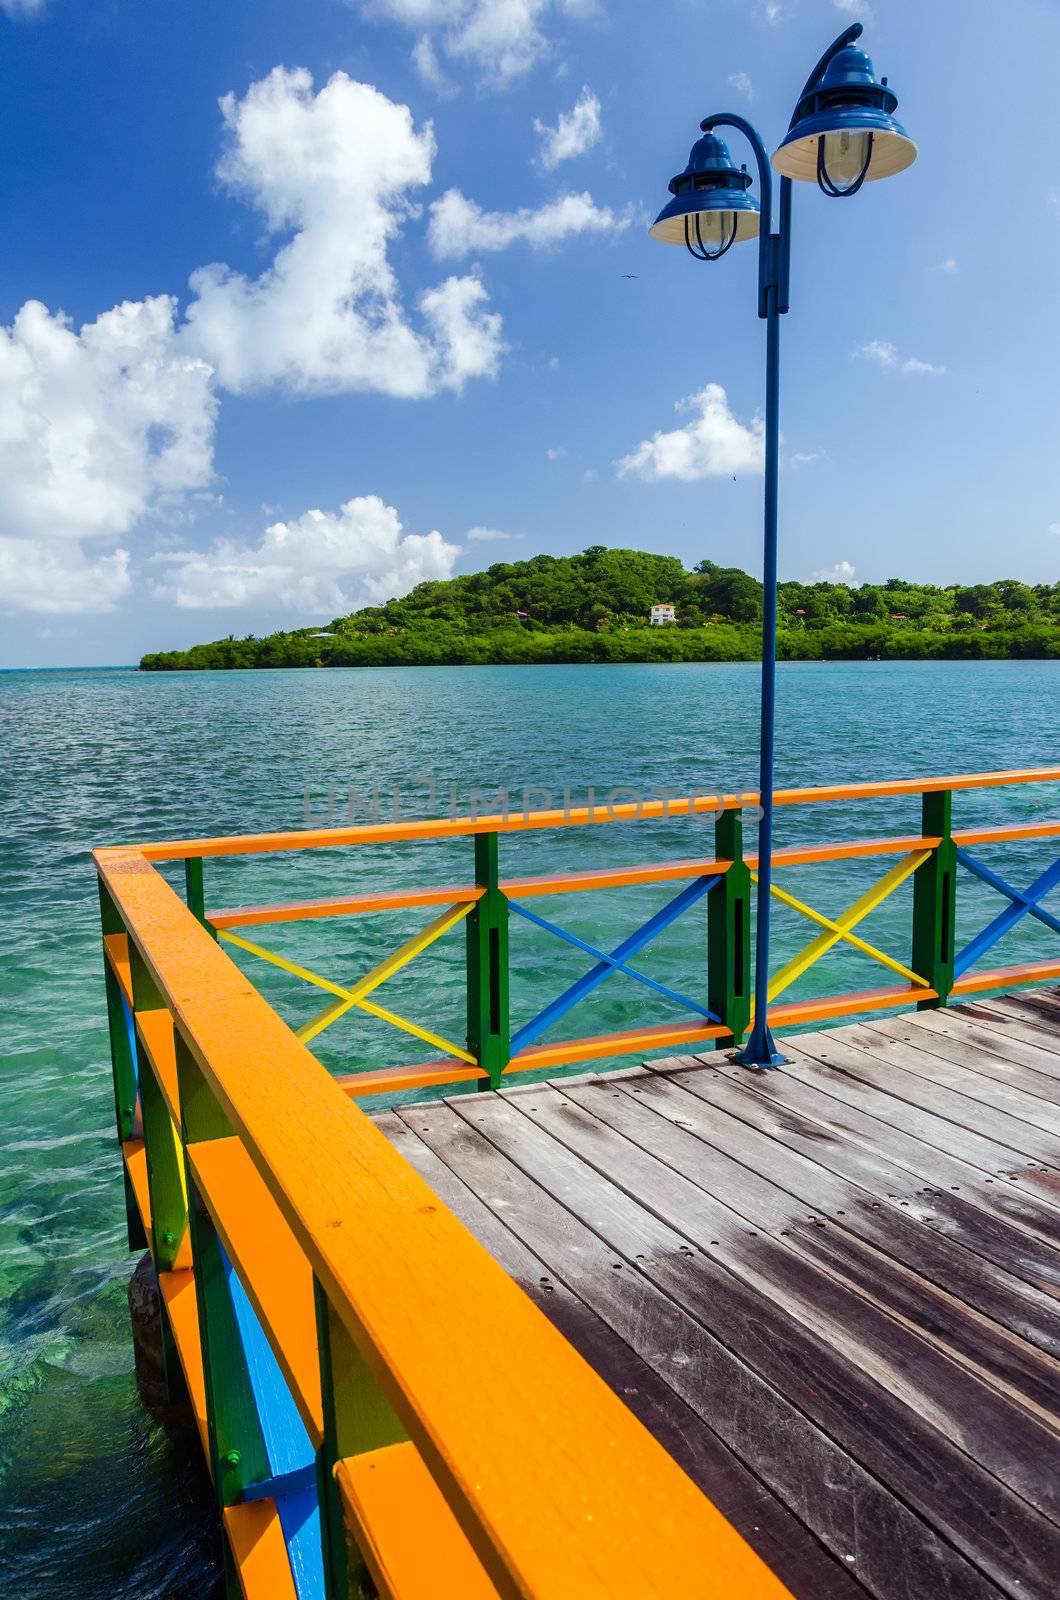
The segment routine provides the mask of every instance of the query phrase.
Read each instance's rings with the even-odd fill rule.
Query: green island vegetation
[[[318,625],[258,637],[228,638],[178,651],[148,653],[139,664],[145,670],[608,662],[750,661],[760,655],[761,584],[743,571],[702,560],[690,571],[675,557],[594,545],[579,555],[496,563],[483,572],[421,583],[406,596]],[[1060,658],[1060,583],[1031,586],[1013,579],[969,586],[938,586],[893,580],[854,587],[838,582],[784,582],[779,585],[778,654],[787,660]],[[650,608],[672,604],[676,622],[650,626]]]

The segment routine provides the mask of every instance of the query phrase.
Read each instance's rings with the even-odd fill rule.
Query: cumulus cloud
[[[560,446],[547,448],[545,453],[547,458],[550,462],[556,462],[566,457],[568,453],[566,447]]]
[[[33,16],[42,11],[44,6],[44,0],[0,0],[0,9],[11,18],[25,18]]]
[[[883,368],[895,370],[907,375],[924,375],[941,376],[947,371],[944,366],[932,364],[916,357],[901,358],[895,345],[887,341],[873,340],[857,348],[852,353],[853,357],[874,362]]]
[[[86,556],[77,544],[44,538],[17,538],[0,535],[0,611],[48,614],[109,613],[130,590],[129,552],[120,546],[108,554],[93,558]]]
[[[753,99],[753,83],[747,71],[739,71],[730,75],[727,81],[729,86],[749,100]]]
[[[421,581],[449,577],[459,550],[435,530],[425,535],[405,533],[397,511],[373,494],[349,500],[334,514],[312,508],[294,520],[271,523],[256,544],[222,538],[204,551],[182,551],[154,558],[169,570],[154,586],[155,596],[192,610],[239,608],[264,602],[302,616],[341,611],[404,594]]]
[[[229,94],[221,102],[229,143],[218,169],[222,182],[260,209],[273,233],[291,233],[266,271],[253,280],[218,263],[198,270],[190,280],[195,297],[187,311],[186,341],[210,360],[222,385],[236,393],[278,383],[300,390],[333,392],[363,389],[403,397],[421,397],[495,372],[500,353],[499,320],[483,312],[485,293],[477,279],[452,280],[421,298],[418,308],[427,325],[415,326],[403,305],[387,249],[412,209],[409,193],[429,183],[435,146],[430,125],[417,132],[408,108],[339,72],[315,95],[309,71],[277,68],[239,100]]]
[[[951,256],[933,265],[931,269],[934,272],[949,275],[955,275],[958,271],[958,264],[956,258]]]
[[[467,61],[477,68],[486,86],[506,89],[551,50],[551,43],[542,25],[555,17],[584,17],[594,10],[593,0],[363,0],[362,11],[366,16],[392,20],[436,42],[445,55],[455,61]]]
[[[1060,522],[1051,522],[1048,526],[1048,531],[1051,535],[1060,536]]]
[[[535,249],[546,249],[580,233],[621,232],[631,225],[631,213],[617,214],[608,207],[597,207],[589,193],[567,194],[536,209],[524,208],[514,212],[486,212],[456,189],[451,189],[431,205],[428,240],[431,251],[440,260],[464,258],[472,253],[501,251],[516,241],[523,241]]]
[[[182,493],[207,481],[212,471],[212,432],[216,407],[209,365],[181,347],[173,329],[177,303],[167,295],[121,304],[75,332],[68,318],[31,300],[22,307],[10,328],[0,328],[0,534],[44,535],[60,540],[124,535],[161,497]]]
[[[855,576],[855,568],[848,560],[841,560],[832,567],[819,570],[813,573],[813,582],[839,583],[852,586]]]
[[[194,272],[185,317],[170,294],[122,304],[76,329],[64,315],[29,300],[0,334],[0,539],[25,541],[27,565],[44,540],[37,578],[7,585],[8,603],[45,610],[39,585],[46,580],[57,588],[52,609],[109,609],[128,586],[128,552],[113,547],[147,519],[209,483],[219,390],[244,393],[275,385],[296,393],[376,392],[416,399],[496,374],[503,349],[501,322],[477,276],[450,277],[418,297],[413,314],[405,306],[387,250],[414,209],[411,196],[430,181],[435,146],[431,127],[415,129],[409,110],[339,72],[316,94],[308,71],[277,68],[239,99],[229,94],[221,103],[227,142],[218,170],[224,185],[258,209],[278,242],[272,262],[256,279],[217,263]],[[80,540],[111,547],[103,559],[80,550]]]
[[[552,171],[564,161],[581,156],[596,144],[601,136],[601,107],[598,99],[586,84],[571,112],[561,113],[555,127],[548,126],[539,119],[535,119],[534,130],[542,140],[536,163],[545,171]]]
[[[717,384],[708,384],[704,389],[678,402],[675,409],[692,411],[694,415],[685,426],[668,432],[660,430],[616,463],[619,476],[634,475],[648,482],[672,477],[690,483],[709,476],[758,474],[763,468],[763,423],[757,418],[748,426],[741,424],[731,411],[724,388]]]

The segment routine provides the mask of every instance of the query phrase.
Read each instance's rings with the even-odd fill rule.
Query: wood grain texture
[[[397,1147],[722,1508],[799,1599],[830,1595],[837,1583],[888,1600],[997,1595],[1052,1600],[1060,1567],[1060,1185],[1060,1054],[1032,1044],[1037,1028],[1060,1041],[1060,997],[1052,994],[841,1027],[784,1042],[792,1065],[774,1073],[747,1072],[720,1054],[672,1057],[637,1068],[410,1107],[378,1119]],[[738,1498],[752,1482],[758,1488],[742,1520]]]
[[[597,1371],[727,1517],[795,1595],[812,1594],[822,1600],[856,1600],[865,1593],[844,1564],[831,1556],[792,1511],[730,1450],[720,1437],[595,1310],[553,1274],[547,1260],[533,1252],[501,1212],[495,1213],[442,1158],[437,1149],[457,1153],[472,1137],[462,1123],[431,1108],[425,1121],[418,1107],[376,1118],[388,1138]],[[602,1286],[613,1288],[609,1266],[602,1268]]]
[[[482,1096],[467,1121],[454,1105],[417,1108],[416,1128],[486,1204],[548,1264],[551,1277],[563,1283],[642,1356],[675,1391],[875,1595],[941,1595],[953,1600],[997,1594],[998,1588],[856,1461],[818,1418],[855,1414],[859,1402],[845,1394],[842,1380],[770,1303],[757,1297],[719,1263],[703,1257],[698,1274],[689,1271],[694,1252],[681,1237],[602,1179],[499,1096]],[[905,1436],[874,1417],[880,1452],[909,1457]],[[960,1489],[949,1497],[958,1519],[982,1520],[982,1501],[974,1511]],[[1009,1553],[1026,1587],[1013,1592],[1028,1593],[1029,1558],[1013,1542]],[[750,1363],[764,1353],[768,1377]],[[800,1600],[811,1600],[814,1589],[795,1590]],[[904,1588],[893,1588],[896,1569]]]

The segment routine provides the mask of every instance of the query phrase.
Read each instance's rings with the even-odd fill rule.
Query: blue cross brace
[[[957,849],[957,860],[969,871],[1007,898],[1012,902],[959,952],[954,961],[954,975],[959,977],[1028,913],[1056,932],[1060,932],[1060,920],[1040,906],[1039,901],[1060,882],[1060,859],[1047,869],[1024,891],[1016,890],[997,874],[972,857],[965,850]]]
[[[222,1261],[272,1475],[246,1489],[244,1499],[275,1498],[298,1600],[324,1600],[324,1576],[314,1452],[286,1382],[240,1278],[222,1246]]]
[[[694,1012],[713,1022],[721,1020],[698,1002],[675,991],[628,966],[625,959],[641,949],[709,891],[720,879],[716,876],[696,879],[622,942],[609,954],[603,952],[512,900],[508,903],[512,911],[593,957],[597,964],[511,1036],[512,1055],[540,1036],[550,1026],[615,972],[622,972],[686,1009]]]

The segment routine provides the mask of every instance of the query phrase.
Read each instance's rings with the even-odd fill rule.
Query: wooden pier
[[[716,1055],[658,1060],[643,1068],[410,1107],[376,1118],[393,1143],[717,1505],[798,1599],[1021,1596],[1053,1600],[1060,1578],[1060,999],[1056,992],[833,1029],[787,1040],[788,1068],[753,1074]]]
[[[1030,876],[1033,849],[1055,850],[1060,824],[1009,805],[1003,823],[954,827],[953,803],[965,791],[1058,783],[1059,768],[779,791],[779,807],[920,801],[917,831],[780,846],[773,868],[890,862],[845,912],[823,911],[775,882],[775,898],[814,933],[769,979],[769,1018],[790,1059],[779,1071],[751,1072],[728,1059],[750,1024],[753,855],[742,844],[744,795],[124,846],[96,851],[115,1103],[131,1250],[148,1248],[157,1272],[166,1399],[190,1401],[216,1497],[230,1600],[859,1600],[1052,1600],[1060,1590],[1060,964],[1056,956],[987,968],[984,959],[1023,922],[1060,930],[1046,897],[1060,884],[1060,859]],[[712,850],[691,858],[502,877],[505,834],[714,815]],[[203,865],[214,858],[331,850],[337,896],[210,908]],[[386,980],[447,934],[466,944],[466,1032],[447,1038],[425,1005],[409,1017],[377,1002]],[[442,1053],[435,1060],[330,1074],[310,1047],[324,1030],[367,1014]],[[442,839],[468,841],[468,882],[372,885],[342,851]],[[549,899],[656,884],[663,903],[610,950],[587,943]],[[586,970],[531,1017],[511,1000],[527,924],[577,950]],[[556,1038],[566,1014],[616,976],[639,985],[638,1025],[623,1032]],[[423,907],[432,917],[371,970],[348,976],[351,918]],[[321,993],[323,1008],[291,1026],[231,959],[230,947]],[[886,987],[807,993],[803,976],[842,945],[887,969]],[[910,942],[899,952],[867,940],[861,926],[890,895],[906,896]],[[675,923],[682,930],[680,990],[645,970],[643,950]],[[337,928],[334,976],[295,960],[299,923]],[[667,1057],[594,1076],[554,1077],[557,1068],[664,1048]],[[155,864],[183,863],[184,899]],[[291,924],[281,955],[268,929]]]

